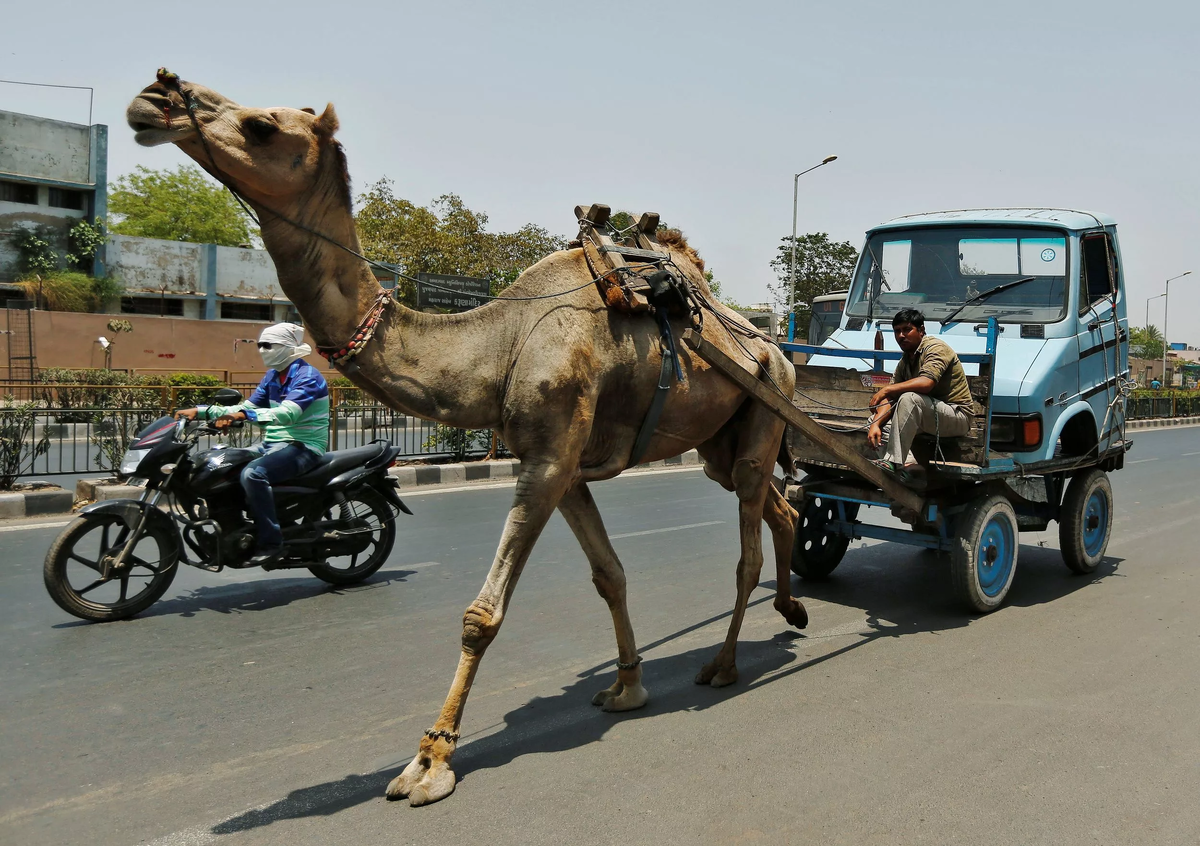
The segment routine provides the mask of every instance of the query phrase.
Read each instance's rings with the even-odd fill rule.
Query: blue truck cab
[[[1064,209],[1009,208],[948,211],[902,216],[870,229],[858,262],[839,328],[821,346],[865,351],[877,348],[880,336],[884,351],[900,351],[891,332],[891,317],[902,308],[913,307],[924,313],[927,333],[941,338],[968,360],[986,351],[989,320],[995,318],[995,351],[990,404],[991,422],[988,449],[1010,455],[1015,464],[1027,465],[1073,456],[1102,456],[1124,445],[1123,385],[1128,376],[1128,326],[1126,294],[1115,221],[1104,214]],[[814,354],[808,364],[867,370],[881,366],[889,374],[897,361]],[[979,374],[979,364],[965,363],[968,376]]]

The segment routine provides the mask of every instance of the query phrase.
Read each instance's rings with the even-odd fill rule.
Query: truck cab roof
[[[872,228],[871,232],[897,228],[931,225],[973,225],[977,224],[996,225],[1054,225],[1077,231],[1115,226],[1117,222],[1111,217],[1103,213],[1080,210],[1049,208],[982,208],[940,211],[906,215],[892,219]]]

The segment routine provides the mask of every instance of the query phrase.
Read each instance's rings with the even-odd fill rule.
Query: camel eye
[[[245,122],[244,126],[247,132],[252,136],[254,140],[260,143],[264,143],[270,139],[279,129],[277,125],[273,122],[264,118],[256,118],[249,119]]]

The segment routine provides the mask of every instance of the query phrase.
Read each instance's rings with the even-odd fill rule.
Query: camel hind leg
[[[726,640],[715,658],[703,667],[695,679],[697,683],[720,687],[737,681],[736,654],[737,640],[751,593],[758,583],[763,562],[761,526],[765,518],[770,525],[777,548],[777,562],[783,560],[778,547],[786,541],[786,550],[790,554],[792,527],[785,522],[790,508],[772,484],[772,474],[784,428],[783,422],[758,403],[747,401],[734,424],[718,435],[719,444],[706,444],[700,453],[705,457],[707,474],[736,494],[739,501],[739,521],[741,552],[736,575],[737,595]],[[777,590],[776,606],[790,621],[808,620],[802,605],[787,595],[790,577]],[[770,495],[769,516],[765,509]]]
[[[597,693],[592,702],[607,711],[624,711],[643,707],[649,695],[641,683],[642,670],[627,604],[626,577],[622,566],[610,542],[599,512],[585,483],[579,482],[559,502],[559,509],[578,540],[591,565],[593,582],[598,592],[608,605],[612,614],[618,649],[618,670],[616,683]]]

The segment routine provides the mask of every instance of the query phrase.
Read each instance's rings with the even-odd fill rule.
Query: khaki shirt
[[[966,376],[957,355],[950,346],[938,338],[927,335],[912,354],[907,354],[899,361],[891,382],[895,384],[921,376],[930,378],[935,384],[928,396],[932,398],[974,413],[974,406]]]

